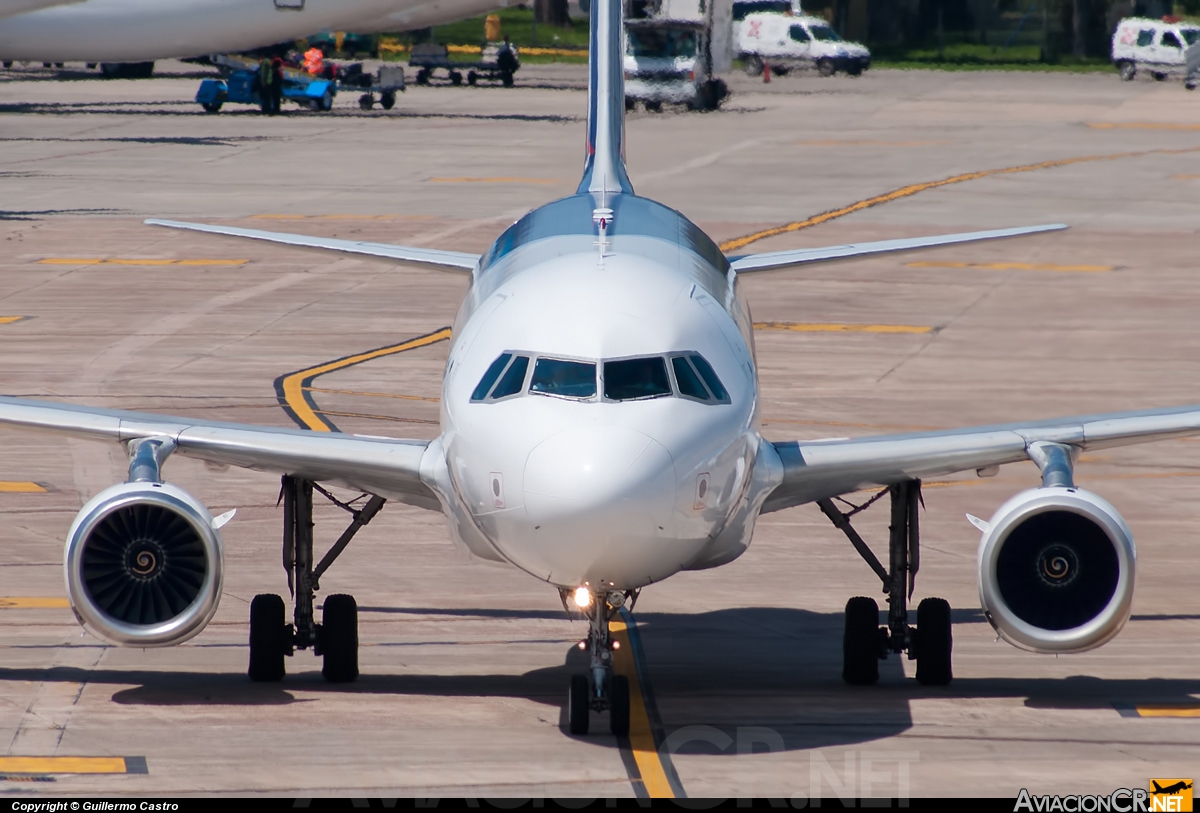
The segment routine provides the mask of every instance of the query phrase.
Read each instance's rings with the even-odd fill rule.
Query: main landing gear
[[[575,591],[574,603],[585,615],[589,622],[588,637],[578,645],[590,654],[589,672],[585,674],[576,674],[571,677],[568,701],[568,720],[570,734],[582,736],[589,733],[590,711],[609,712],[611,733],[621,738],[629,734],[630,708],[630,690],[628,677],[616,674],[613,669],[613,653],[620,645],[611,638],[609,624],[629,598],[636,604],[636,592],[596,591],[585,587]],[[566,608],[568,591],[563,591],[563,603]],[[586,606],[581,600],[586,594]]]
[[[850,685],[870,685],[878,682],[880,661],[891,653],[907,652],[908,658],[917,660],[916,678],[922,685],[945,686],[952,680],[952,635],[950,605],[942,598],[925,598],[918,606],[916,627],[908,626],[907,604],[912,595],[919,566],[919,533],[918,510],[921,503],[919,480],[908,480],[888,487],[863,505],[844,513],[828,499],[818,501],[818,505],[835,526],[842,530],[860,555],[881,579],[888,604],[888,626],[881,627],[878,622],[878,606],[874,598],[852,597],[846,605],[843,645],[843,679]],[[891,498],[891,520],[889,538],[889,568],[885,568],[850,523],[850,519],[886,494]]]
[[[318,485],[300,478],[283,476],[281,498],[284,508],[283,561],[294,600],[294,617],[292,625],[285,622],[285,606],[282,597],[272,594],[257,595],[250,605],[250,653],[248,674],[251,680],[264,682],[279,681],[285,676],[285,656],[292,656],[295,650],[312,648],[315,654],[323,657],[323,677],[331,683],[353,682],[358,676],[357,604],[352,596],[341,594],[327,596],[324,601],[322,624],[315,623],[315,594],[319,589],[319,579],[348,544],[359,529],[371,521],[386,501],[374,495],[360,508],[339,501]],[[318,564],[314,566],[313,509],[313,489],[354,516],[352,522]]]

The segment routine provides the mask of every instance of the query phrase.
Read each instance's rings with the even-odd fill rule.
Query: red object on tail
[[[769,64],[764,62],[763,67],[763,79],[764,83],[770,83],[770,68]]]

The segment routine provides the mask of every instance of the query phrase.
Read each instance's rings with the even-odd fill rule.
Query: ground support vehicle
[[[682,104],[693,110],[714,110],[728,94],[724,81],[713,76],[710,52],[710,27],[705,21],[661,19],[631,19],[625,23],[626,46],[624,61],[625,85],[625,107],[630,110],[640,101],[648,111],[660,111],[663,104]]]
[[[772,12],[750,13],[734,24],[734,47],[749,76],[761,75],[766,65],[775,73],[782,75],[793,69],[814,69],[822,76],[830,76],[840,71],[856,77],[871,66],[871,53],[864,45],[843,41],[823,18]]]
[[[414,45],[408,66],[418,68],[415,83],[426,86],[439,68],[445,70],[451,84],[457,86],[462,84],[464,77],[462,71],[467,70],[466,79],[468,85],[474,86],[480,78],[501,82],[505,88],[513,86],[515,73],[520,66],[517,46],[501,42],[484,44],[480,60],[473,62],[451,61],[448,49],[445,45],[429,43]]]
[[[1197,81],[1197,63],[1200,59],[1200,26],[1168,16],[1160,20],[1134,17],[1121,20],[1113,34],[1111,56],[1114,66],[1123,80],[1132,81],[1138,73],[1147,73],[1159,82],[1172,77],[1182,77],[1188,89],[1194,88]]]
[[[261,98],[257,86],[258,65],[253,60],[241,57],[220,55],[212,57],[212,62],[220,67],[226,75],[223,79],[203,79],[195,99],[207,112],[218,113],[226,102],[261,106]],[[313,77],[304,72],[285,68],[282,94],[283,98],[316,111],[330,111],[337,92],[337,82]]]
[[[378,102],[383,109],[390,110],[394,106],[397,92],[403,92],[406,86],[403,66],[384,66],[380,67],[372,82],[365,85],[360,81],[352,85],[339,83],[339,87],[343,89],[357,88],[365,91],[359,98],[360,109],[369,110],[373,108],[376,102],[375,95],[379,96]],[[371,78],[369,74],[361,74],[360,77]]]

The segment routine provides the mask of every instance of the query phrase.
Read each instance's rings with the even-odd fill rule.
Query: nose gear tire
[[[628,676],[620,675],[615,675],[611,677],[609,702],[610,708],[610,729],[612,734],[619,737],[628,737],[630,721],[630,692]]]
[[[570,733],[577,736],[583,736],[588,735],[590,710],[590,694],[589,681],[585,675],[575,675],[571,678],[568,702],[568,720]]]

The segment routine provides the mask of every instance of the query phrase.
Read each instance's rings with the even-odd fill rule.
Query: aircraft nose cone
[[[674,538],[673,512],[676,483],[674,464],[667,449],[644,433],[621,427],[589,427],[562,432],[540,443],[528,457],[524,474],[525,505],[532,538],[554,581],[564,585],[603,580],[620,584],[639,569],[638,563],[666,552],[665,542]]]

